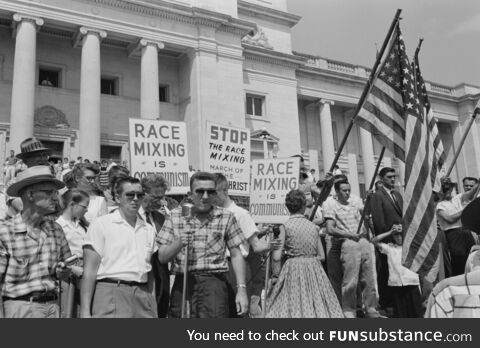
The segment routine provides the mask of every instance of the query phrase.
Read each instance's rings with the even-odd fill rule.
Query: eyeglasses
[[[84,176],[85,179],[90,182],[95,181],[96,177],[97,176]]]
[[[213,196],[217,195],[217,191],[214,189],[196,189],[195,192],[196,195],[200,196],[204,196],[204,195],[206,192],[209,196]]]
[[[41,189],[37,190],[33,190],[29,192],[42,192],[49,196],[58,196],[58,192],[57,190],[49,189],[51,190],[44,189]]]
[[[138,192],[127,192],[126,194],[125,192],[125,197],[129,200],[134,200],[136,197],[139,200],[143,199],[145,195],[144,193]]]
[[[88,206],[77,203],[76,205],[77,205],[87,210],[88,210]]]
[[[151,199],[151,200],[155,201],[159,201],[164,199],[164,196],[156,195],[148,194],[148,195]]]

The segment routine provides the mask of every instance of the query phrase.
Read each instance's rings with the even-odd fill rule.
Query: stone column
[[[333,101],[321,99],[319,103],[320,107],[320,114],[319,112],[321,131],[321,137],[322,151],[323,165],[324,173],[328,172],[333,161],[335,157],[334,138],[333,140],[332,120],[330,106],[335,104]]]
[[[84,27],[80,27],[80,33],[82,37],[81,70],[80,91],[80,111],[79,142],[80,156],[91,161],[96,160],[100,160],[101,111],[100,104],[101,100],[100,85],[101,80],[100,57],[100,46],[101,40],[107,36],[106,32],[99,30]]]
[[[360,134],[361,148],[363,161],[365,184],[366,190],[368,190],[371,181],[374,174],[376,164],[375,160],[374,155],[373,143],[371,133],[364,129],[365,128],[360,127]]]
[[[141,38],[140,43],[142,48],[141,55],[141,113],[140,111],[141,118],[148,119],[155,119],[160,116],[159,97],[159,79],[158,56],[158,49],[162,49],[164,47],[163,43],[142,39]]]
[[[15,32],[16,36],[13,75],[10,124],[10,148],[18,153],[20,149],[20,143],[27,138],[32,137],[34,133],[34,113],[35,99],[36,40],[36,33],[39,26],[43,25],[43,20],[39,18],[18,14],[13,14],[13,20],[16,25]]]

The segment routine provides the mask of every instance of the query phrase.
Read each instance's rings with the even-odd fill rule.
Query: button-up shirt
[[[72,221],[68,221],[61,216],[55,221],[62,227],[62,228],[70,248],[72,254],[76,255],[80,258],[83,258],[83,245],[85,241],[86,237],[86,231],[84,227],[80,225],[78,220]]]
[[[72,255],[62,229],[58,224],[52,221],[44,221],[39,228],[27,227],[24,223],[20,214],[0,222],[0,279],[2,284],[1,295],[14,298],[28,294],[35,291],[49,291],[56,288],[54,276],[56,263],[62,261]]]
[[[225,254],[226,247],[231,248],[237,247],[246,242],[246,240],[232,213],[223,208],[217,207],[212,208],[207,219],[203,223],[195,217],[187,221],[181,214],[181,206],[171,211],[157,237],[156,241],[158,246],[165,245],[169,245],[179,238],[182,233],[193,233],[193,241],[190,246],[188,257],[188,270],[194,272],[224,272],[228,271],[228,265]],[[185,247],[175,257],[172,268],[172,274],[180,274],[184,272],[182,268],[185,255]]]
[[[395,244],[378,243],[380,252],[387,256],[389,273],[388,286],[398,286],[419,285],[419,276],[415,273],[402,265],[402,246],[394,245]]]
[[[151,256],[157,249],[155,242],[155,233],[154,228],[138,216],[135,227],[132,227],[121,215],[119,209],[109,214],[95,219],[87,231],[87,237],[84,245],[89,245],[101,256],[101,262],[97,274],[97,280],[108,278],[126,281],[147,282],[147,274],[151,269]]]

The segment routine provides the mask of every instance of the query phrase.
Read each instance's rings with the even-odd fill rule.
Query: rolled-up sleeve
[[[88,229],[84,245],[84,247],[88,245],[90,246],[101,256],[103,255],[105,244],[105,237],[103,231],[103,227],[99,219],[95,219],[92,223]]]

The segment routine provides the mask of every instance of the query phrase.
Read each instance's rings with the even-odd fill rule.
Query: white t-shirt
[[[451,215],[463,210],[463,207],[461,201],[461,195],[456,195],[449,201],[445,200],[438,203],[436,209],[438,220],[440,227],[443,231],[456,228],[462,228],[461,218],[452,223],[446,221],[437,213],[440,211],[444,211],[447,215]]]
[[[234,202],[232,201],[230,205],[226,209],[234,214],[234,216],[247,241],[256,233],[258,233],[258,229],[255,224],[251,216],[248,211],[240,207]],[[240,249],[244,257],[248,256],[249,250],[249,243],[247,243],[240,245]]]
[[[394,244],[378,243],[379,251],[387,256],[389,273],[388,286],[395,286],[419,285],[419,276],[415,273],[402,265],[401,258],[402,260],[402,247]]]
[[[56,221],[62,228],[64,232],[65,236],[70,248],[72,254],[76,255],[80,258],[83,258],[83,245],[85,241],[86,237],[86,232],[84,228],[76,221],[67,221],[61,215]]]
[[[151,255],[158,250],[155,241],[155,231],[153,227],[140,218],[137,218],[135,229],[125,221],[118,210],[112,213],[95,219],[88,229],[86,240],[84,245],[90,245],[101,256],[101,262],[97,274],[97,280],[105,278],[111,278],[126,281],[132,281],[144,283],[147,282],[147,274],[151,269]]]

